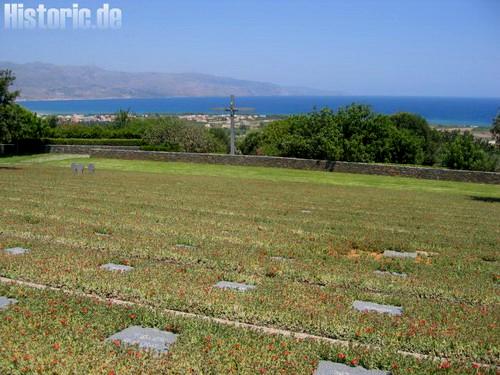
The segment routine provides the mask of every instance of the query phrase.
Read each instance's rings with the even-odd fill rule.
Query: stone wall
[[[126,147],[106,146],[79,146],[56,145],[47,147],[48,152],[68,153],[73,154],[81,153],[102,158],[114,158],[136,160],[145,160],[218,164],[286,168],[295,169],[350,173],[408,177],[425,179],[500,184],[500,173],[490,172],[467,171],[433,168],[417,167],[367,163],[359,163],[305,159],[259,156],[247,156],[239,155],[235,156],[216,154],[180,153],[172,152],[141,151],[135,146]]]
[[[95,145],[47,145],[46,148],[46,152],[53,153],[78,154],[90,154],[92,149],[99,149],[122,150],[140,150],[140,146],[117,146]]]
[[[12,144],[0,144],[0,155],[7,155],[14,154],[16,151],[16,145]]]

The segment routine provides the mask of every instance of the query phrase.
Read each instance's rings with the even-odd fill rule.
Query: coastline
[[[329,108],[334,110],[355,103],[371,106],[377,112],[387,114],[402,112],[409,112],[419,114],[427,120],[432,126],[455,127],[489,127],[500,106],[500,99],[488,98],[407,97],[371,96],[251,96],[236,98],[237,106],[254,108],[249,112],[241,112],[241,114],[272,116],[292,115],[311,112],[316,109]],[[78,115],[82,116],[97,115],[111,115],[122,109],[128,109],[133,113],[139,115],[219,115],[224,112],[214,108],[225,108],[228,103],[228,98],[224,96],[207,97],[203,96],[174,96],[158,98],[128,98],[68,99],[28,100],[24,98],[16,102],[24,107],[34,112],[45,115]]]

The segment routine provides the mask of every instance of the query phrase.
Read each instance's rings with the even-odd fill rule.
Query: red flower
[[[447,360],[444,360],[439,366],[438,368],[441,369],[449,369],[451,367],[451,363]]]
[[[120,347],[121,345],[121,341],[117,339],[116,339],[112,341],[113,343],[116,347]]]
[[[337,356],[339,360],[345,360],[346,356],[344,353],[338,353],[338,354]]]
[[[350,364],[353,366],[357,366],[359,364],[359,360],[356,358],[354,358],[354,359],[350,361]]]
[[[136,319],[137,315],[133,313],[129,315],[129,318],[133,320],[134,319]]]
[[[60,348],[60,344],[58,343],[54,343],[56,344],[52,344],[54,345],[52,346],[54,350],[58,351]]]

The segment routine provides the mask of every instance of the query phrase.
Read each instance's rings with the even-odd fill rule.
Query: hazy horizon
[[[302,87],[337,92],[351,96],[387,96],[500,98],[500,50],[497,46],[500,28],[495,16],[500,13],[500,2],[493,0],[396,1],[344,0],[331,1],[317,0],[233,2],[228,0],[204,1],[149,1],[146,5],[122,0],[106,1],[123,10],[123,27],[116,30],[0,30],[0,61],[19,63],[43,62],[58,65],[94,66],[113,71],[205,74],[250,81],[267,82],[289,87]],[[42,2],[49,7],[71,6],[74,1],[48,0]],[[77,3],[95,9],[104,2],[84,0]],[[36,6],[41,1],[25,0],[24,7]]]

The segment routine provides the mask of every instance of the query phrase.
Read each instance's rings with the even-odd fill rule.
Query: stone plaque
[[[134,269],[132,268],[134,267],[124,265],[109,263],[101,266],[102,269],[105,269],[109,271],[124,272],[128,272]]]
[[[390,373],[385,371],[377,370],[369,370],[359,366],[355,367],[351,367],[343,364],[326,361],[320,361],[318,367],[314,373],[314,375],[390,375]]]
[[[171,332],[164,331],[154,328],[146,328],[138,326],[131,326],[107,338],[106,341],[111,341],[118,340],[127,345],[137,345],[142,349],[153,350],[162,353],[168,352],[171,345],[176,342],[178,335]]]
[[[0,296],[0,311],[3,310],[7,309],[10,305],[18,303],[17,302],[17,300],[8,298],[3,296]]]
[[[256,286],[255,285],[251,285],[240,283],[224,281],[221,281],[216,284],[215,285],[216,288],[225,289],[231,289],[240,291],[245,292],[256,288]]]
[[[405,258],[416,259],[417,257],[417,253],[415,252],[402,252],[390,250],[386,250],[383,254],[384,257],[397,258]]]
[[[7,254],[14,255],[22,255],[27,253],[31,251],[28,249],[23,248],[19,247],[16,247],[14,248],[5,249],[5,251]]]
[[[356,310],[364,312],[372,312],[383,313],[395,316],[400,316],[403,312],[403,308],[401,307],[389,305],[384,305],[370,302],[362,301],[355,301],[352,306]]]

